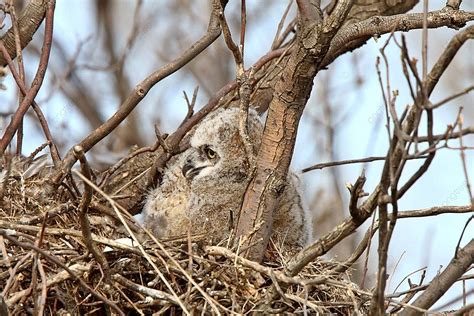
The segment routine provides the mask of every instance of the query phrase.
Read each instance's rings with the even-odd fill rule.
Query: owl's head
[[[194,181],[208,177],[239,177],[246,176],[249,166],[249,158],[246,153],[242,139],[239,132],[239,108],[222,109],[222,108],[211,113],[200,123],[190,141],[191,148],[188,151],[182,170],[183,175],[190,181]],[[260,145],[260,141],[263,128],[256,111],[251,109],[248,118],[248,132],[250,140],[253,146],[253,152],[249,154],[255,156]]]

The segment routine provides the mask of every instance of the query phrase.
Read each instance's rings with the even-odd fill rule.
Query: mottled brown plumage
[[[248,133],[252,147],[248,155],[239,133],[239,109],[230,109],[219,109],[210,114],[200,123],[190,141],[191,147],[174,158],[165,171],[162,184],[149,195],[143,213],[145,226],[160,238],[166,238],[186,235],[190,228],[191,234],[206,233],[213,242],[218,242],[228,237],[241,206],[243,195],[250,179],[250,165],[259,148],[263,127],[255,111],[249,111]],[[286,246],[296,247],[304,245],[311,234],[311,218],[303,209],[297,183],[298,178],[290,171],[286,188],[274,217],[274,236]]]

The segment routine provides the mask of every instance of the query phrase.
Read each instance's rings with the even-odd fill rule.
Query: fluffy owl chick
[[[260,144],[263,128],[257,114],[254,110],[249,111],[248,132],[253,152],[247,153],[239,131],[239,109],[232,108],[228,109],[219,109],[210,114],[200,123],[190,141],[191,148],[175,157],[164,172],[162,184],[149,195],[143,213],[145,226],[160,238],[185,236],[189,229],[192,234],[206,234],[212,241],[217,242],[226,238],[235,224],[250,177],[251,162],[255,157]],[[311,234],[310,227],[311,220],[301,205],[301,198],[297,188],[297,177],[290,171],[287,185],[274,216],[273,228],[274,232],[272,237],[287,246],[303,246]]]

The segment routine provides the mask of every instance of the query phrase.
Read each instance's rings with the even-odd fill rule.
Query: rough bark
[[[20,36],[21,49],[24,49],[26,46],[32,39],[37,30],[44,19],[47,7],[47,0],[30,0],[29,2],[23,11],[18,21]],[[1,39],[3,42],[8,52],[12,59],[16,58],[15,37],[12,26]],[[6,66],[7,62],[4,57],[0,53],[0,65]]]
[[[256,261],[262,260],[272,228],[273,211],[278,202],[278,198],[285,188],[285,181],[293,152],[299,121],[312,89],[313,80],[329,47],[332,38],[342,24],[352,4],[352,1],[340,1],[330,16],[322,22],[319,6],[313,4],[308,5],[303,1],[299,1],[299,31],[296,46],[289,58],[281,75],[278,79],[270,106],[260,149],[257,158],[256,172],[246,192],[236,228],[236,236],[241,237],[242,247],[247,250],[243,253],[246,257]]]

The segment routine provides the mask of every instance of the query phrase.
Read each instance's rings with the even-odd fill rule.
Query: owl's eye
[[[204,149],[205,153],[209,159],[215,159],[217,155],[217,153],[209,147],[206,146]]]

